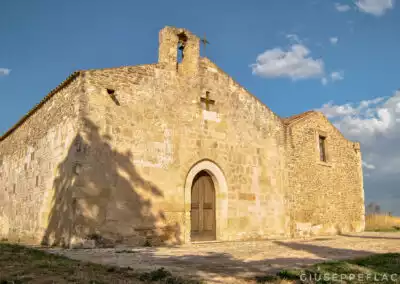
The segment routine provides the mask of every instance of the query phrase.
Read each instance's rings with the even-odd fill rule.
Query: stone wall
[[[286,187],[285,170],[285,151],[284,126],[280,118],[276,115],[255,97],[237,83],[229,76],[218,68],[215,64],[204,58],[201,63],[202,83],[199,96],[207,91],[216,102],[211,108],[211,113],[200,109],[199,119],[206,118],[205,122],[199,121],[200,125],[193,134],[202,147],[198,148],[188,147],[188,152],[199,151],[198,160],[203,155],[218,163],[225,173],[228,184],[228,226],[224,239],[234,240],[241,239],[253,239],[283,237],[289,235],[288,220],[288,214],[285,202]]]
[[[353,148],[358,145],[347,140],[320,114],[311,115],[290,124],[284,121],[208,59],[199,57],[199,38],[185,30],[167,27],[160,32],[159,62],[154,64],[95,70],[81,71],[79,77],[65,85],[1,143],[0,154],[2,165],[0,172],[0,235],[12,239],[29,239],[33,242],[43,241],[50,244],[79,244],[90,238],[106,245],[118,243],[135,245],[146,244],[190,242],[191,184],[198,171],[205,170],[212,176],[216,193],[216,240],[239,240],[284,237],[297,234],[360,230],[363,225],[363,197],[360,153]],[[317,131],[327,132],[329,160],[326,164],[318,163]],[[176,55],[179,39],[176,34],[183,34],[185,39],[184,58],[179,63]],[[207,105],[204,101],[207,97],[213,101]]]
[[[76,190],[78,209],[77,223],[82,225],[77,235],[99,234],[106,239],[117,240],[127,243],[144,243],[147,234],[154,234],[159,238],[173,242],[189,241],[190,225],[190,193],[185,188],[185,182],[190,169],[200,161],[209,160],[221,169],[230,191],[217,193],[217,239],[229,240],[281,236],[287,235],[289,219],[285,209],[284,171],[285,163],[284,126],[281,120],[271,111],[207,59],[201,59],[197,65],[189,64],[185,60],[198,53],[191,50],[190,45],[198,52],[198,38],[190,35],[184,59],[176,68],[176,63],[161,58],[159,64],[86,71],[85,78],[87,105],[86,126],[82,132],[83,142],[88,149],[82,164],[82,172],[77,182],[81,186]],[[206,91],[216,102],[208,112],[199,99],[205,97]],[[175,34],[176,30],[167,28],[159,34],[175,44],[168,32]]]
[[[173,127],[176,111],[172,109],[173,98],[161,95],[167,84],[159,78],[163,76],[174,82],[175,71],[164,71],[153,65],[85,71],[86,107],[81,131],[82,143],[82,156],[80,160],[81,170],[77,179],[74,196],[77,206],[74,235],[79,239],[92,235],[100,236],[106,242],[120,242],[133,245],[145,243],[146,239],[158,237],[157,241],[165,241],[178,242],[180,237],[180,226],[183,222],[183,198],[173,186],[177,176],[176,169],[180,164],[174,164],[179,146],[174,143]]]
[[[53,208],[54,202],[53,198],[56,188],[62,188],[68,191],[69,184],[63,184],[61,178],[64,174],[59,167],[63,163],[72,168],[70,160],[66,161],[66,151],[70,146],[77,132],[78,123],[80,86],[79,77],[70,79],[50,94],[40,106],[18,127],[13,132],[2,137],[0,144],[0,238],[28,243],[40,243],[47,232],[49,225],[49,221],[55,213]],[[69,216],[62,216],[63,219]]]
[[[364,198],[361,165],[361,156],[359,143],[352,142],[344,138],[340,132],[320,113],[313,113],[289,125],[288,130],[290,137],[288,142],[289,198],[291,211],[291,227],[293,233],[302,235],[307,234],[330,234],[360,231],[364,230]],[[320,135],[326,137],[326,147],[327,159],[326,163],[320,160],[319,144],[318,140]]]

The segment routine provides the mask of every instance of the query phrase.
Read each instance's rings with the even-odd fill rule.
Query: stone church
[[[80,71],[74,72],[13,126],[0,137],[0,238],[23,243],[70,246],[94,242],[98,245],[141,245],[178,244],[203,241],[222,241],[285,238],[363,231],[364,227],[364,196],[360,144],[347,140],[320,112],[312,111],[286,118],[279,117],[208,58],[200,56],[200,39],[188,30],[166,26],[159,33],[159,55],[157,63],[143,65]]]

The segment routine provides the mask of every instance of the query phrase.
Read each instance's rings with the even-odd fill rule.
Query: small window
[[[33,151],[31,154],[31,160],[32,162],[35,158],[35,154]]]
[[[320,161],[325,162],[327,162],[326,147],[326,137],[320,135],[319,138],[319,145],[320,157]]]
[[[39,186],[39,176],[36,176],[36,184],[35,182],[36,186]]]

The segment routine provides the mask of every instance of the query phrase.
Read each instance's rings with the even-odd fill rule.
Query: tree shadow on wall
[[[168,244],[179,244],[181,232],[179,224],[167,224],[164,212],[154,208],[153,200],[162,201],[163,197],[163,191],[140,175],[133,164],[133,154],[129,151],[121,153],[111,147],[111,137],[100,135],[98,127],[91,121],[85,118],[83,128],[80,134],[76,136],[68,151],[67,155],[57,168],[58,172],[53,185],[51,208],[49,213],[47,227],[43,237],[42,244],[47,245],[65,246],[81,242],[86,239],[94,239],[97,245],[110,246],[120,243],[131,245],[156,244],[160,242]]]

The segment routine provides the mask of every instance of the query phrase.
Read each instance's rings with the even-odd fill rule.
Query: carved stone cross
[[[200,100],[202,103],[205,103],[206,109],[208,112],[210,109],[210,105],[214,105],[215,104],[215,100],[210,99],[209,95],[209,91],[206,91],[206,97],[201,97]]]

